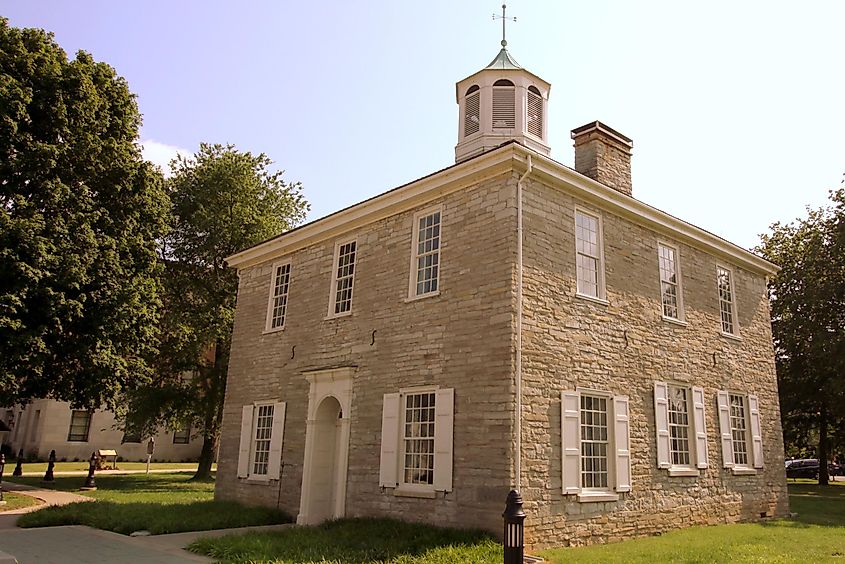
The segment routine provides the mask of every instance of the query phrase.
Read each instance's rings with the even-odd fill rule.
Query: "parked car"
[[[819,461],[816,459],[799,459],[791,462],[786,468],[786,478],[805,478],[816,479],[819,474]]]

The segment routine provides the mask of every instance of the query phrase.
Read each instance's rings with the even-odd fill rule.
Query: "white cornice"
[[[226,259],[229,266],[241,269],[285,255],[300,249],[338,236],[389,216],[405,211],[482,181],[504,174],[511,170],[521,173],[527,169],[527,158],[530,153],[533,159],[533,170],[529,177],[534,176],[554,187],[601,208],[728,261],[735,265],[763,275],[774,275],[780,268],[752,253],[719,237],[593,180],[539,153],[515,143],[511,143],[397,188],[307,224],[231,256]]]

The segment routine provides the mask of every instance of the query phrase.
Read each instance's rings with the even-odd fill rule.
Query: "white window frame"
[[[733,268],[716,263],[717,304],[718,318],[720,334],[726,337],[736,339],[740,338],[740,329],[737,311],[737,302],[736,281]],[[728,273],[729,277],[731,300],[730,304],[732,325],[732,332],[725,331],[722,320],[722,301],[720,283],[720,270],[724,270]]]
[[[588,210],[579,206],[575,206],[573,227],[575,260],[574,269],[576,289],[576,296],[582,298],[607,305],[606,295],[603,223],[602,214]],[[579,214],[582,214],[597,220],[597,238],[598,256],[594,257],[579,252],[578,247],[577,219]],[[581,253],[597,260],[597,296],[593,296],[581,291],[578,273],[578,257]]]
[[[657,462],[658,468],[666,469],[669,476],[698,476],[700,470],[708,467],[708,458],[705,401],[705,393],[703,388],[679,382],[668,382],[654,381],[654,400]],[[671,388],[681,389],[685,391],[687,423],[687,451],[689,455],[689,464],[677,464],[673,461],[671,410],[670,411]]]
[[[330,288],[329,301],[326,319],[338,318],[348,316],[352,314],[352,306],[354,298],[354,287],[357,268],[359,247],[357,237],[340,240],[335,243],[333,255],[332,281]],[[350,291],[349,309],[342,312],[336,313],[337,301],[337,292],[338,274],[340,255],[340,251],[342,247],[351,243],[355,243],[354,259],[352,262],[352,269]]]
[[[658,239],[657,244],[659,297],[661,318],[665,321],[682,325],[686,325],[684,307],[682,274],[679,245],[672,244]],[[666,315],[665,308],[663,302],[663,279],[661,265],[662,256],[661,252],[661,248],[671,249],[674,253],[674,262],[675,270],[677,303],[676,308],[678,313],[677,317],[673,317]]]
[[[275,262],[271,271],[268,303],[264,333],[270,333],[284,330],[288,316],[288,308],[290,304],[290,291],[292,271],[292,264],[290,260]],[[273,327],[274,317],[274,303],[278,269],[286,266],[288,267],[288,273],[287,289],[284,294],[285,300],[284,312],[281,325]]]
[[[763,468],[763,450],[759,408],[759,401],[756,395],[729,389],[720,391],[717,395],[717,408],[719,413],[723,460],[723,467],[731,470],[734,475],[751,475],[756,474],[758,469]],[[746,461],[741,464],[736,461],[737,457],[734,448],[734,418],[731,409],[731,396],[741,397],[743,407],[743,421],[744,425],[743,436],[746,452]]]
[[[238,478],[244,478],[248,481],[266,483],[272,480],[280,479],[282,463],[282,455],[286,410],[286,403],[272,399],[244,405],[242,409],[240,433],[240,440],[238,450],[238,465],[237,474]],[[267,473],[257,475],[254,471],[255,456],[257,444],[256,433],[257,422],[260,409],[264,406],[273,406],[273,417],[270,428]]]
[[[437,205],[422,210],[414,214],[412,226],[412,235],[410,259],[410,268],[408,294],[407,300],[410,301],[439,295],[441,291],[441,283],[443,239],[443,205]],[[419,236],[419,221],[423,218],[436,213],[440,213],[440,217],[438,241],[438,264],[436,282],[437,289],[427,293],[417,294],[418,259],[420,255],[418,254]]]
[[[431,468],[432,480],[432,484],[422,484],[405,481],[405,470],[406,440],[404,429],[408,421],[406,420],[408,413],[406,402],[408,396],[427,394],[433,395],[435,399],[435,405],[432,406],[434,413],[433,429],[436,434],[437,417],[436,416],[436,394],[439,386],[423,386],[425,387],[408,388],[400,389],[399,443],[398,448],[399,462],[397,467],[398,475],[398,488],[409,491],[434,492],[434,473],[435,469],[434,454],[434,449],[435,435],[431,434],[432,452],[431,450],[432,463]]]
[[[270,447],[272,440],[273,423],[276,416],[275,402],[256,402],[254,405],[253,418],[251,428],[251,433],[249,463],[249,471],[250,477],[254,477],[258,479],[269,479],[269,459]],[[261,473],[255,471],[255,468],[258,444],[258,440],[256,436],[261,409],[265,407],[272,407],[273,411],[270,417],[269,434],[266,440],[267,444],[267,454],[268,458],[265,471]]]

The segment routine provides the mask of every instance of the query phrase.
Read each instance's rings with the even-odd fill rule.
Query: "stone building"
[[[459,122],[455,164],[229,257],[240,278],[215,497],[281,507],[305,525],[340,516],[383,516],[499,531],[505,496],[516,486],[526,500],[526,540],[535,547],[608,541],[686,526],[783,516],[787,510],[782,438],[765,279],[778,267],[733,244],[631,197],[631,140],[598,121],[573,130],[575,168],[549,158],[546,115],[551,85],[519,66],[504,47],[490,64],[457,84]]]

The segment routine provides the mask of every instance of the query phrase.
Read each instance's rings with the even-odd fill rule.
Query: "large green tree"
[[[783,427],[787,450],[799,453],[814,449],[820,461],[820,483],[828,484],[827,462],[833,453],[831,449],[845,439],[845,326],[845,189],[831,192],[832,205],[816,210],[808,210],[808,216],[787,224],[773,224],[770,234],[763,236],[759,250],[764,257],[782,267],[779,273],[770,279],[769,285]]]
[[[126,420],[129,427],[150,433],[157,423],[164,422],[173,429],[189,423],[204,439],[197,479],[209,476],[219,436],[238,283],[237,273],[225,265],[226,257],[289,229],[304,219],[308,205],[301,193],[301,184],[284,182],[281,172],[269,172],[271,161],[267,156],[238,151],[232,146],[203,144],[193,158],[177,158],[171,165],[172,174],[166,183],[172,203],[173,222],[162,251],[165,264],[165,301],[160,352],[157,363],[157,375],[153,384],[140,389],[125,403],[131,407]]]
[[[0,406],[39,397],[52,397],[90,408],[113,404],[119,392],[150,376],[145,358],[155,352],[160,293],[157,243],[166,232],[168,207],[160,173],[142,160],[136,141],[141,119],[134,95],[113,68],[81,51],[71,61],[50,34],[38,29],[16,29],[0,17]]]

